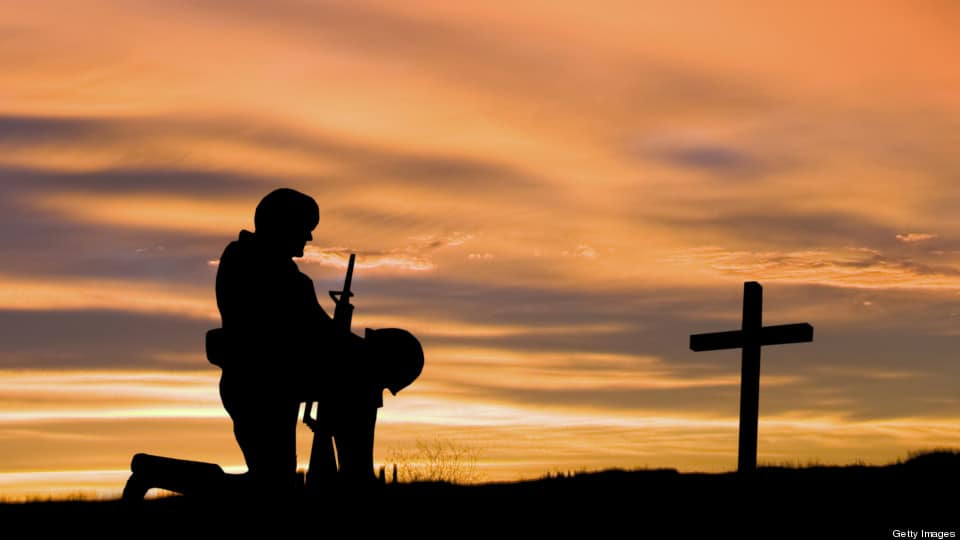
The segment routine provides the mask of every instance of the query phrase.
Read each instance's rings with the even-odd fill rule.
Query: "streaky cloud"
[[[211,369],[205,358],[203,338],[206,330],[215,326],[215,322],[171,315],[138,313],[116,310],[57,310],[53,311],[0,309],[0,368],[13,369],[66,369],[81,370],[95,368],[132,369],[152,368],[182,371]]]
[[[217,117],[59,117],[0,114],[0,147],[12,152],[51,144],[54,151],[68,149],[81,150],[120,144],[144,148],[145,155],[161,141],[178,140],[201,147],[209,141],[230,142],[265,151],[298,154],[311,161],[325,160],[335,163],[334,172],[325,174],[337,184],[354,186],[398,185],[450,192],[495,192],[506,187],[520,193],[539,189],[545,182],[533,174],[493,160],[441,152],[412,151],[342,136],[294,127],[256,118],[241,119]],[[147,166],[131,167],[118,156],[118,166],[87,172],[70,172],[5,164],[0,170],[0,175],[12,187],[37,182],[41,187],[91,191],[136,192],[211,195],[259,193],[279,181],[310,183],[325,193],[333,188],[303,174],[278,176],[276,171],[256,173],[240,166],[224,163],[205,168],[172,166],[161,160]]]
[[[785,283],[802,283],[868,289],[907,289],[960,290],[960,268],[944,264],[932,265],[917,262],[908,257],[884,254],[876,250],[861,248],[848,248],[844,250],[826,249],[787,252],[771,250],[765,251],[728,250],[715,247],[704,247],[681,251],[674,259],[679,262],[686,261],[693,264],[704,264],[718,273],[739,276],[746,278],[774,280]]]

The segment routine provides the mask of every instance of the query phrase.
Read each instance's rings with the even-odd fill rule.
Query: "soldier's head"
[[[254,217],[256,234],[284,255],[292,257],[302,257],[305,243],[312,240],[312,233],[319,221],[319,207],[314,199],[300,192],[287,188],[280,188],[266,195],[257,206]]]

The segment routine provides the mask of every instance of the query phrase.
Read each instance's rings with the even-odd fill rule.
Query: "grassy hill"
[[[934,531],[934,537],[960,537],[960,453],[952,451],[925,453],[900,463],[884,466],[761,467],[751,479],[732,474],[682,474],[672,469],[628,471],[620,470],[557,476],[522,482],[463,486],[439,483],[390,484],[365,493],[341,493],[316,500],[297,500],[286,504],[273,500],[235,502],[192,500],[181,497],[162,498],[131,506],[118,501],[66,501],[0,505],[0,524],[24,524],[36,532],[58,529],[112,531],[128,536],[131,529],[179,535],[203,532],[243,531],[253,523],[267,523],[281,538],[308,532],[344,534],[348,531],[456,535],[474,532],[505,534],[581,531],[605,536],[626,532],[632,537],[742,536],[836,538],[894,538],[894,530]]]

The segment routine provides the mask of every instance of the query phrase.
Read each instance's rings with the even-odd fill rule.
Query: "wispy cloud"
[[[344,247],[324,247],[308,246],[301,260],[305,263],[337,268],[346,268],[351,253],[357,253],[358,257],[356,264],[357,268],[372,269],[389,269],[403,271],[421,272],[434,270],[436,266],[431,259],[431,254],[439,249],[462,246],[471,239],[472,235],[459,232],[454,232],[443,235],[422,235],[409,238],[405,246],[386,251],[356,250]]]
[[[701,265],[718,274],[792,283],[802,283],[865,289],[920,289],[951,290],[960,289],[960,269],[945,265],[933,266],[914,262],[906,258],[886,255],[876,250],[865,248],[828,249],[793,251],[760,251],[728,250],[714,245],[677,251],[675,255],[664,259],[664,262],[682,265]]]
[[[634,159],[655,161],[674,167],[696,170],[729,179],[742,180],[755,180],[758,176],[773,171],[776,160],[772,155],[765,159],[747,150],[734,147],[728,142],[723,142],[716,137],[712,140],[701,135],[691,134],[677,134],[663,133],[640,139],[632,144],[632,155]]]
[[[897,240],[907,243],[921,242],[929,240],[936,238],[936,235],[928,233],[908,233],[904,234],[897,234],[896,236]]]
[[[81,370],[93,368],[125,370],[155,368],[181,373],[211,368],[204,355],[203,333],[217,324],[212,318],[198,318],[182,312],[161,313],[156,310],[134,311],[128,303],[122,306],[88,306],[69,309],[57,308],[12,310],[8,308],[0,310],[0,369],[22,369]]]
[[[560,255],[564,257],[576,257],[592,259],[598,256],[597,251],[589,245],[584,244],[580,244],[571,250],[567,249],[561,251]]]
[[[16,276],[1,276],[0,280],[4,286],[0,291],[0,309],[17,310],[69,310],[86,309],[119,310],[150,314],[175,314],[203,320],[217,319],[216,308],[207,289],[172,290],[162,283],[145,283],[140,281],[116,279],[91,279],[57,280],[29,279]]]
[[[424,254],[413,252],[408,249],[400,249],[392,252],[382,253],[373,253],[367,252],[361,253],[361,262],[357,263],[358,268],[369,269],[389,269],[403,271],[421,272],[435,270],[435,265]],[[336,268],[346,268],[352,249],[340,247],[319,248],[315,247],[306,248],[302,262]]]

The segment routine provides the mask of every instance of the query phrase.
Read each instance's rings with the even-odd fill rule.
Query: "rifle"
[[[333,447],[332,434],[332,428],[329,423],[329,419],[324,420],[320,418],[320,411],[318,406],[316,416],[313,416],[314,402],[309,400],[305,405],[303,416],[303,423],[313,431],[314,437],[311,449],[310,461],[306,477],[306,488],[311,491],[318,492],[323,483],[328,485],[335,479],[337,471],[337,465]],[[335,304],[333,322],[335,331],[341,333],[344,339],[348,339],[351,331],[352,317],[354,306],[349,302],[352,295],[351,286],[356,254],[351,253],[348,264],[343,289],[339,291],[329,291],[329,295]]]

